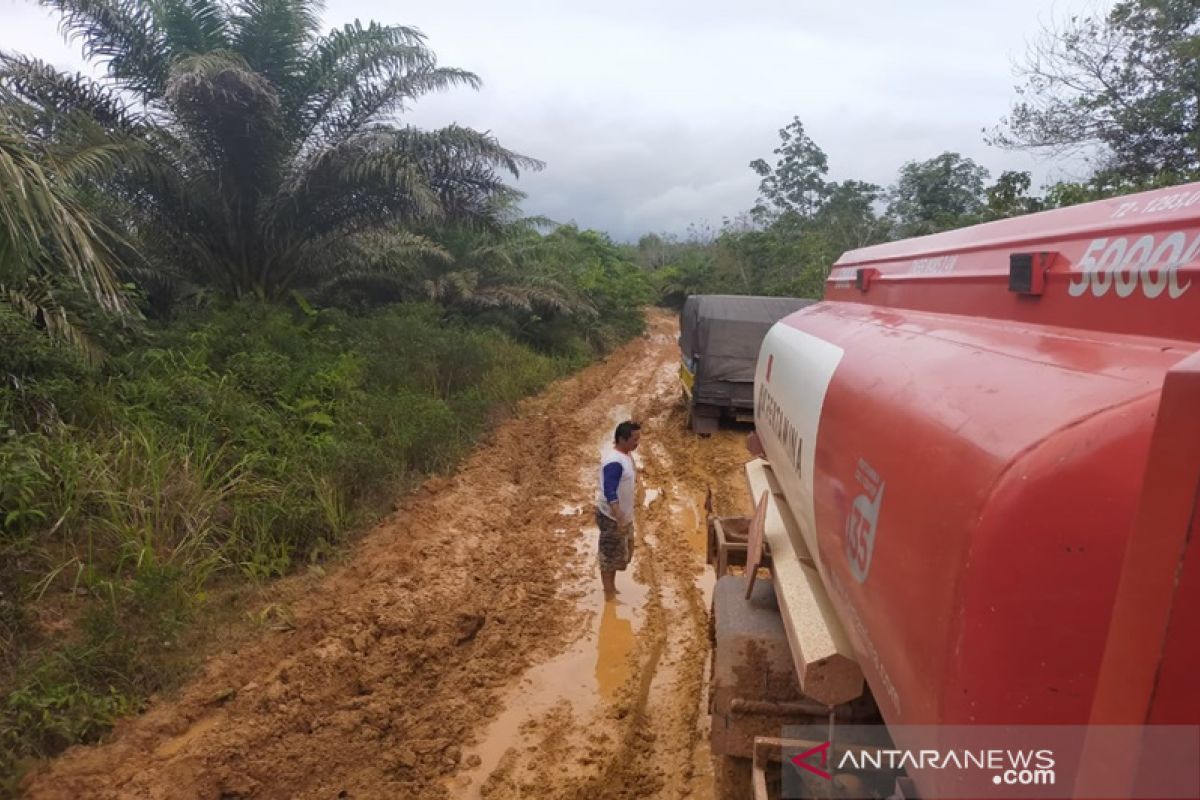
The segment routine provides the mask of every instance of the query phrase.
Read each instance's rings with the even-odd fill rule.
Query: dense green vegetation
[[[522,397],[589,360],[592,354],[640,330],[638,307],[650,298],[635,267],[614,257],[615,247],[597,235],[566,230],[549,236],[550,244],[574,250],[579,295],[600,308],[627,309],[583,333],[566,317],[542,317],[492,307],[475,315],[430,302],[406,302],[364,310],[270,305],[251,300],[179,313],[169,324],[147,322],[140,330],[92,331],[112,352],[100,366],[50,339],[9,307],[0,306],[0,516],[0,679],[7,690],[0,704],[0,772],[10,773],[16,758],[56,753],[62,746],[93,737],[155,690],[170,686],[192,662],[182,636],[213,586],[267,579],[328,556],[358,527],[386,508],[397,486],[455,464],[492,420]]]
[[[215,580],[271,578],[330,554],[351,528],[382,508],[396,482],[451,466],[495,415],[572,366],[573,361],[541,355],[492,329],[445,319],[442,309],[428,304],[397,305],[360,315],[331,310],[306,314],[245,301],[220,311],[185,316],[94,370],[67,349],[55,347],[11,312],[0,312],[0,328],[9,344],[0,356],[2,374],[24,376],[0,391],[0,498],[4,511],[0,546],[0,650],[10,687],[0,706],[0,756],[48,753],[94,733],[149,693],[169,684],[188,653],[176,650],[181,629]],[[77,629],[65,637],[46,634],[31,613],[38,607],[77,620]]]

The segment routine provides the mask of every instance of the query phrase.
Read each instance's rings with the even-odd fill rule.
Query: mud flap
[[[716,433],[719,429],[721,414],[721,408],[705,404],[693,403],[689,413],[689,421],[692,431],[697,434],[706,436]]]

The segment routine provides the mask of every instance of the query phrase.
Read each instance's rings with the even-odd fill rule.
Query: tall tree
[[[817,230],[828,239],[833,250],[839,253],[884,241],[888,237],[889,228],[888,221],[876,212],[876,206],[884,196],[881,186],[862,181],[848,180],[830,184],[827,198],[817,214]]]
[[[321,35],[318,0],[43,0],[62,15],[64,30],[82,43],[85,56],[104,65],[101,80],[60,73],[39,60],[8,54],[0,62],[0,91],[33,113],[35,135],[52,139],[63,134],[65,119],[85,115],[112,141],[129,143],[133,151],[115,180],[103,184],[106,195],[123,203],[163,279],[238,296],[280,297],[290,290],[327,282],[333,269],[362,270],[391,262],[345,263],[364,236],[377,248],[394,235],[397,247],[413,247],[411,227],[439,220],[488,225],[496,222],[497,210],[517,194],[503,178],[539,164],[502,147],[493,136],[455,125],[430,132],[396,124],[393,117],[425,93],[457,86],[478,87],[479,79],[470,72],[440,66],[419,32],[409,27],[356,22]]]
[[[829,195],[830,188],[825,179],[828,172],[827,156],[806,133],[799,117],[794,117],[791,123],[779,130],[780,146],[773,151],[777,159],[773,167],[762,158],[751,162],[750,166],[761,178],[758,203],[754,210],[755,215],[761,218],[768,218],[782,214],[793,214],[806,218],[813,216]]]
[[[679,248],[678,243],[672,235],[668,234],[647,233],[640,237],[636,245],[636,261],[647,270],[654,271],[673,263],[675,252]]]
[[[1038,41],[1032,45],[1019,72],[1024,83],[1017,88],[1018,101],[989,137],[992,143],[1007,147],[1045,151],[1057,155],[1081,152],[1093,156],[1100,170],[1134,183],[1165,173],[1179,180],[1200,175],[1200,4],[1193,0],[1121,0],[1106,14],[1075,16],[1060,25],[1047,27]]]
[[[934,158],[922,162],[910,161],[902,166],[897,183],[890,191],[888,213],[896,227],[895,233],[902,237],[928,234],[976,222],[985,207],[985,185],[990,172],[971,159],[952,152],[946,152]]]

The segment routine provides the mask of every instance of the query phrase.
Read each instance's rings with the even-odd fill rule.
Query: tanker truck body
[[[1199,724],[1200,556],[1196,555],[1200,435],[1200,183],[1017,218],[848,252],[830,270],[823,301],[783,319],[765,337],[755,372],[755,428],[762,458],[746,466],[754,498],[767,493],[771,582],[745,599],[744,577],[721,577],[714,592],[713,745],[720,755],[751,756],[753,739],[790,722],[820,719],[826,709],[844,721],[880,717],[891,729],[912,725]]]

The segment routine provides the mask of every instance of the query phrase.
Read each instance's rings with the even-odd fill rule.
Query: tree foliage
[[[759,201],[753,211],[758,217],[767,218],[783,214],[793,214],[803,217],[811,217],[820,209],[830,192],[830,187],[825,180],[828,170],[827,156],[806,133],[799,117],[795,117],[788,125],[778,131],[781,143],[773,152],[777,159],[773,166],[763,159],[757,159],[750,164],[751,169],[761,177]]]
[[[987,170],[971,159],[952,152],[946,152],[925,161],[909,161],[901,167],[897,182],[890,192],[888,213],[894,222],[897,237],[919,236],[955,227],[976,219],[981,215],[985,205],[985,185],[990,176]]]
[[[502,147],[492,135],[455,125],[430,132],[396,123],[395,116],[424,94],[458,86],[477,87],[480,80],[472,73],[440,65],[419,31],[405,26],[355,22],[323,34],[318,31],[320,6],[313,0],[239,0],[228,5],[204,0],[45,0],[62,18],[63,30],[82,43],[85,56],[104,66],[102,79],[63,74],[36,58],[7,54],[0,62],[0,87],[8,104],[22,108],[34,137],[53,142],[77,135],[69,120],[82,117],[94,123],[91,133],[101,145],[119,146],[127,151],[116,174],[93,181],[132,223],[156,271],[143,277],[153,291],[178,293],[202,289],[233,297],[250,296],[272,299],[326,283],[340,271],[386,267],[380,261],[351,263],[343,256],[368,242],[412,248],[412,228],[437,222],[496,226],[498,212],[519,195],[503,180],[539,163]]]
[[[1017,103],[989,136],[991,142],[1006,147],[1048,152],[1057,156],[1081,152],[1092,156],[1103,174],[1139,185],[1164,173],[1183,181],[1200,174],[1200,6],[1193,0],[1121,0],[1106,13],[1070,17],[1062,23],[1046,27],[1021,64]]]
[[[1042,210],[1045,205],[1044,200],[1030,195],[1032,180],[1030,172],[1009,170],[1002,172],[996,182],[986,190],[986,203],[985,216],[989,219],[997,219],[1017,216]]]

